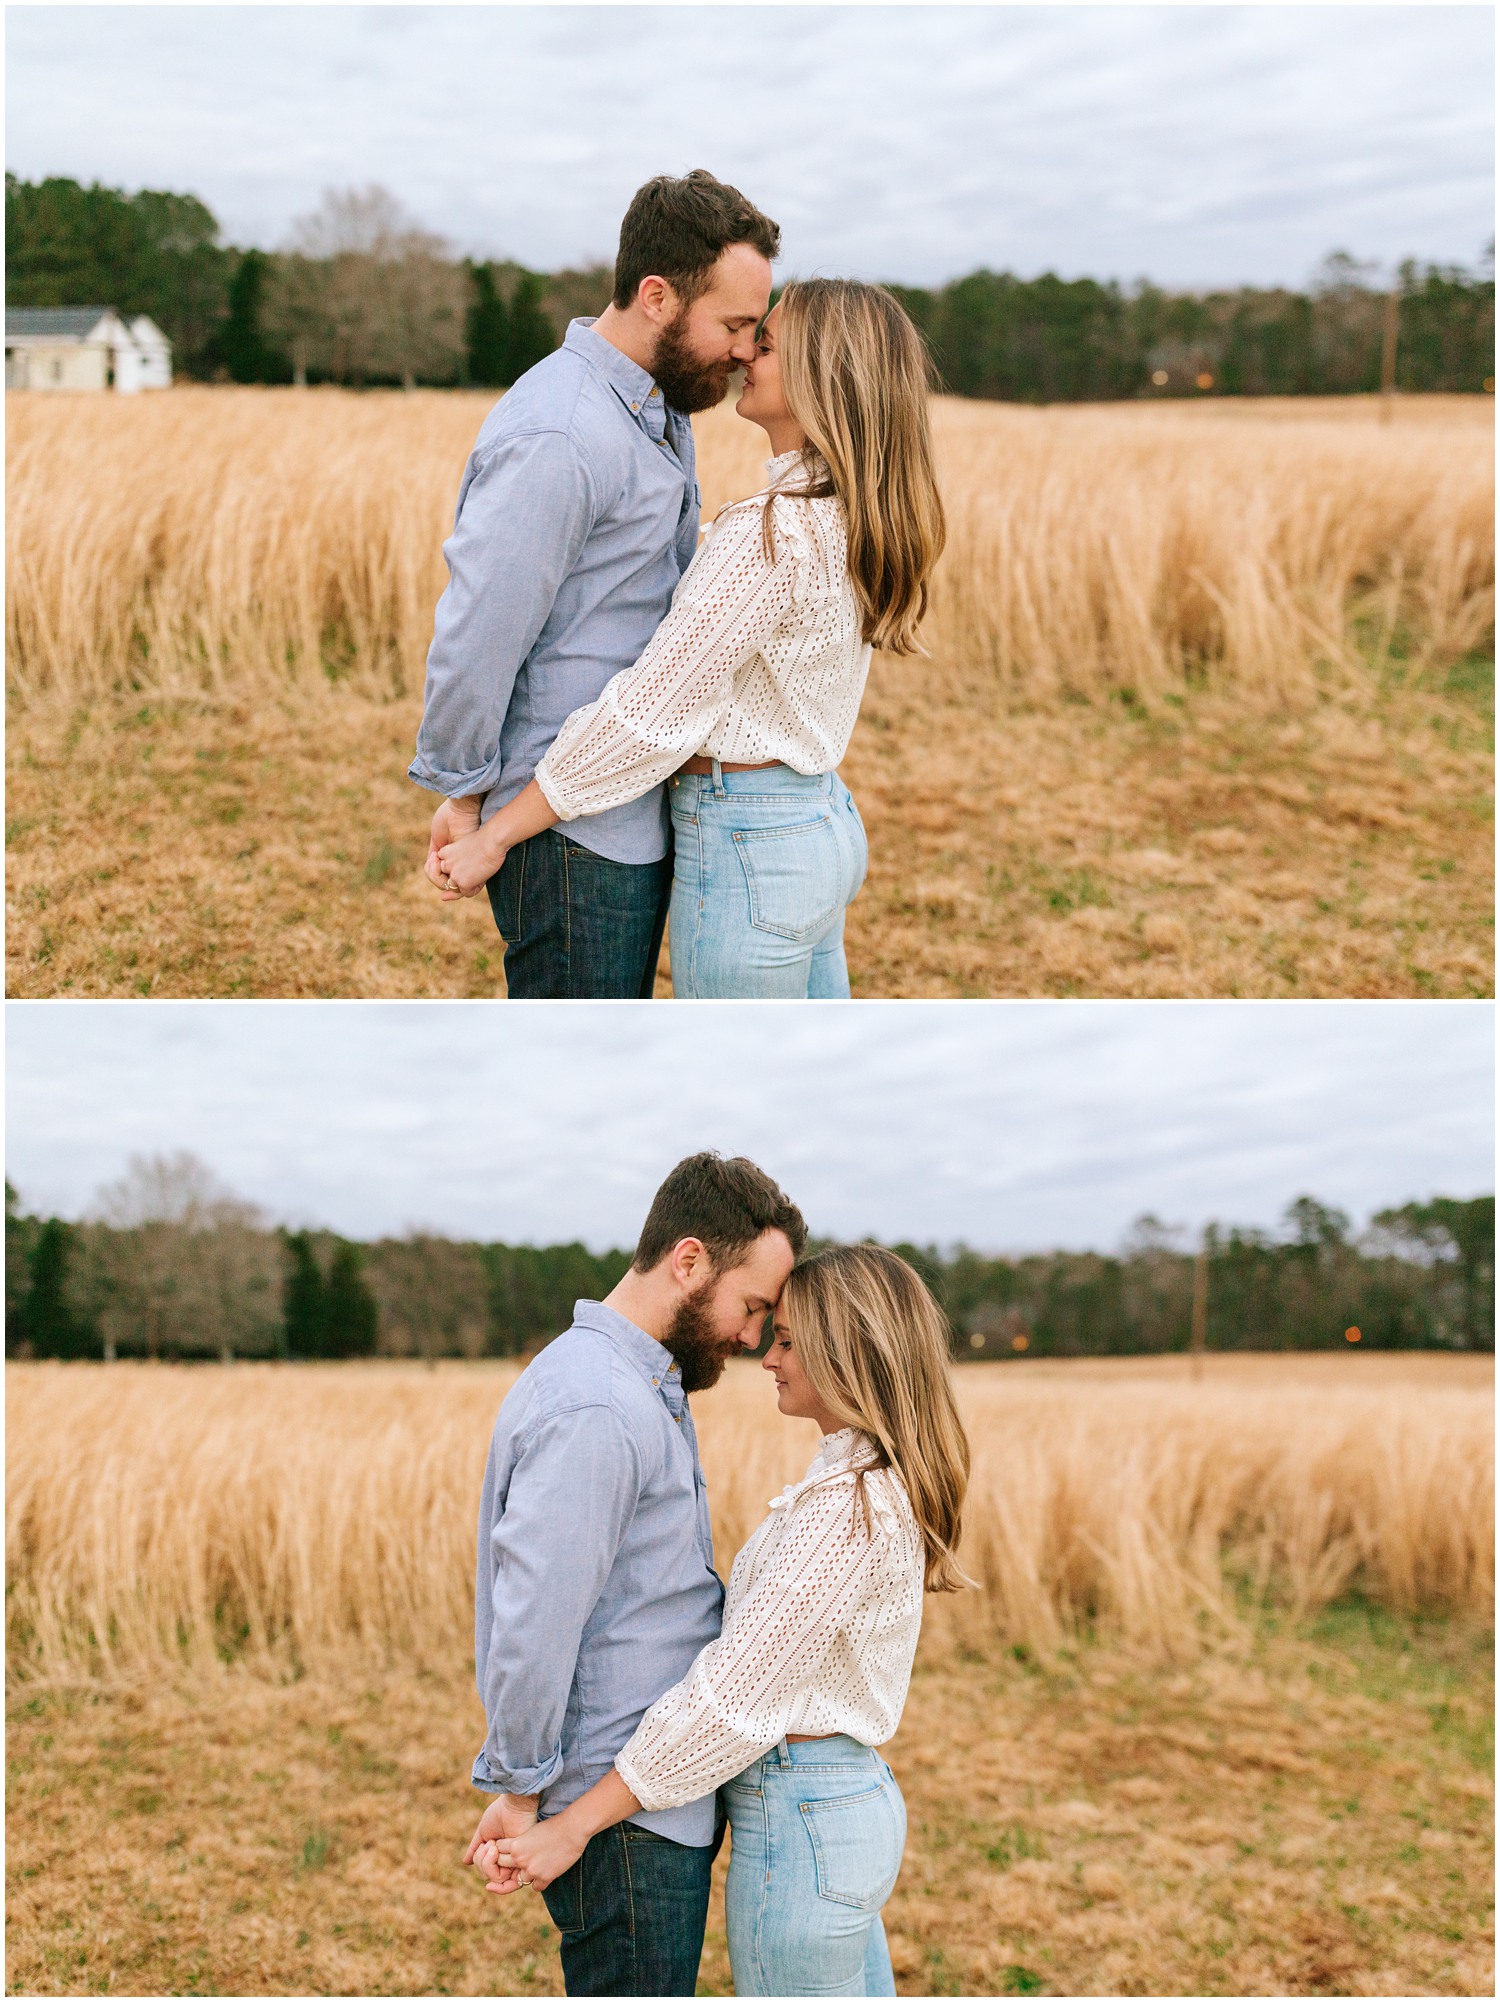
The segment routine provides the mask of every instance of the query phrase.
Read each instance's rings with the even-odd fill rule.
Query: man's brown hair
[[[683,1238],[695,1238],[703,1244],[717,1273],[730,1268],[766,1230],[777,1229],[787,1237],[795,1258],[801,1256],[808,1234],[801,1213],[764,1171],[743,1156],[726,1159],[711,1150],[685,1158],[670,1172],[653,1199],[633,1260],[634,1271],[651,1272]]]
[[[705,291],[718,258],[732,245],[746,242],[771,261],[780,253],[780,227],[751,204],[746,197],[702,168],[681,177],[657,176],[637,190],[622,221],[614,277],[613,305],[621,311],[631,307],[642,279],[655,275],[669,282],[685,307]]]

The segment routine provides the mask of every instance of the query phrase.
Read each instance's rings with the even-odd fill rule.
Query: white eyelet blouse
[[[614,1764],[622,1779],[646,1810],[676,1806],[700,1797],[741,1772],[788,1733],[844,1734],[875,1747],[895,1734],[905,1699],[919,1633],[924,1585],[924,1546],[903,1482],[892,1468],[866,1474],[870,1529],[856,1491],[856,1468],[872,1459],[868,1439],[850,1428],[825,1437],[805,1477],[770,1503],[771,1512],[737,1556],[729,1581],[721,1636],[702,1650],[685,1677],[651,1706]]]
[[[596,701],[570,714],[534,774],[558,818],[567,821],[639,798],[697,753],[746,765],[779,761],[808,776],[834,771],[847,750],[866,682],[871,650],[861,637],[861,617],[848,571],[845,517],[838,498],[792,498],[801,483],[802,454],[793,451],[766,462],[772,486],[720,514],[684,574],[665,619],[634,666],[614,676]],[[763,514],[767,493],[773,493],[773,557],[764,553]]]

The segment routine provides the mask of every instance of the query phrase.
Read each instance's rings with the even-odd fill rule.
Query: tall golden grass
[[[1492,1367],[1480,1358],[1216,1358],[1200,1383],[1179,1358],[1146,1365],[969,1365],[957,1377],[975,1464],[962,1556],[979,1590],[928,1604],[929,1648],[1008,1642],[1047,1651],[1089,1632],[1160,1659],[1246,1635],[1265,1604],[1301,1616],[1354,1587],[1389,1608],[1485,1615],[1493,1600]],[[493,1415],[515,1371],[505,1366],[174,1369],[8,1367],[7,1569],[11,1672],[49,1680],[152,1675],[177,1659],[197,1668],[232,1655],[270,1672],[360,1650],[433,1668],[461,1660],[471,1641],[475,1509]],[[760,1373],[739,1365],[697,1407],[722,1569],[784,1483],[803,1472],[817,1434],[777,1416]]]
[[[1380,426],[1369,401],[1023,409],[939,399],[935,408],[940,475],[952,526],[926,633],[935,672],[1039,704],[1121,688],[1148,700],[1205,678],[1265,706],[1296,706],[1328,675],[1349,676],[1385,647],[1434,661],[1482,647],[1493,630],[1493,413],[1487,399],[1406,399],[1395,424]],[[419,689],[461,466],[491,398],[473,393],[379,394],[185,388],[142,399],[9,397],[7,404],[7,644],[10,685],[18,695],[86,695],[116,686],[238,692],[341,675],[372,695]],[[764,441],[724,406],[697,421],[706,511],[761,484]]]

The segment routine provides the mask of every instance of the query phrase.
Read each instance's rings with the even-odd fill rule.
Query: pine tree
[[[508,365],[510,324],[506,307],[497,290],[492,265],[470,263],[468,268],[474,295],[465,321],[469,380],[477,386],[506,387],[511,379],[505,372]]]
[[[542,279],[536,274],[524,271],[517,281],[509,303],[504,383],[511,386],[529,369],[554,351],[558,343],[552,324],[542,308]]]
[[[72,1234],[69,1224],[54,1218],[43,1222],[31,1256],[30,1285],[22,1313],[23,1336],[30,1341],[34,1356],[70,1359],[89,1353],[87,1334],[68,1302],[66,1286]]]
[[[362,1275],[362,1264],[358,1246],[341,1240],[335,1247],[326,1286],[326,1323],[327,1353],[334,1356],[354,1356],[369,1355],[375,1352],[378,1323],[378,1306]]]
[[[261,310],[269,261],[263,252],[252,248],[241,258],[228,292],[228,317],[218,339],[221,355],[233,381],[241,383],[278,383],[291,381],[290,362],[266,342],[261,321]]]
[[[307,1232],[290,1233],[286,1240],[291,1266],[284,1297],[284,1319],[286,1350],[289,1356],[312,1359],[328,1354],[328,1305],[327,1290]]]

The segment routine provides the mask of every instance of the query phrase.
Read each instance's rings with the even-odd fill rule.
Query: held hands
[[[513,1875],[516,1888],[528,1884],[539,1890],[545,1889],[576,1862],[586,1846],[586,1837],[572,1828],[566,1812],[537,1823],[521,1834],[496,1841],[491,1845],[495,1864]],[[497,1883],[489,1882],[486,1889],[501,1889]]]
[[[442,800],[433,817],[424,873],[444,894],[444,901],[454,901],[459,893],[449,889],[445,873],[439,862],[440,849],[476,832],[479,826],[481,802],[477,796]]]
[[[446,902],[454,900],[454,896],[473,897],[502,866],[509,848],[491,824],[469,833],[439,848],[436,859]]]
[[[485,1890],[506,1893],[518,1888],[518,1869],[498,1860],[495,1853],[498,1839],[520,1835],[538,1822],[534,1806],[525,1805],[510,1796],[501,1795],[487,1806],[466,1849],[463,1861],[479,1868],[486,1879]]]

